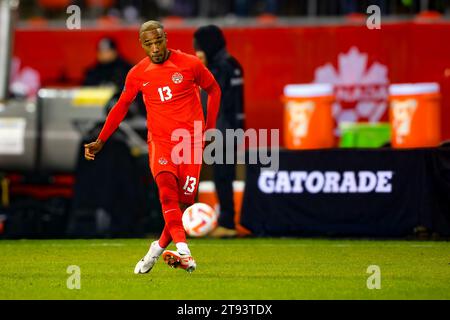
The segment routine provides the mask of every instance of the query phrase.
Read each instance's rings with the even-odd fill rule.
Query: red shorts
[[[199,181],[202,162],[202,146],[196,148],[191,146],[191,158],[184,161],[178,156],[172,153],[173,145],[168,145],[150,140],[149,145],[149,159],[150,169],[155,180],[159,173],[164,172],[170,172],[176,176],[178,183],[179,202],[189,205],[194,203],[198,188]]]

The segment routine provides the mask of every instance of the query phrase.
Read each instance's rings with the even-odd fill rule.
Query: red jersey
[[[205,128],[205,124],[199,92],[199,86],[208,92],[209,96],[206,129],[214,128],[220,101],[220,89],[213,76],[197,57],[175,50],[169,49],[171,53],[168,59],[160,64],[153,64],[148,56],[142,60],[130,70],[127,76],[125,86],[118,102],[112,109],[98,138],[105,142],[114,131],[115,131],[125,116],[131,103],[141,90],[144,102],[146,106],[147,114],[148,141],[152,141],[170,143],[173,131],[180,128],[189,130],[192,138],[194,133],[194,121],[201,121],[203,131]]]

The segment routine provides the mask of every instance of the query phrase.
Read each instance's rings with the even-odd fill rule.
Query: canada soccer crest
[[[176,84],[180,84],[183,80],[183,75],[181,73],[177,72],[172,75],[172,81]]]
[[[381,121],[386,112],[388,105],[388,90],[389,82],[387,66],[375,61],[370,66],[368,62],[368,54],[361,53],[357,47],[352,47],[348,53],[341,53],[338,57],[338,66],[337,70],[331,63],[329,63],[316,69],[314,83],[330,83],[334,85],[335,89],[336,101],[333,106],[333,115],[338,123],[345,122],[357,122],[363,120],[371,122],[376,122]]]
[[[159,164],[164,165],[166,165],[168,163],[167,159],[166,159],[162,157],[158,160]]]

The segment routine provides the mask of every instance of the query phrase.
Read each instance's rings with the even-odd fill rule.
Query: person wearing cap
[[[132,66],[124,59],[119,55],[115,41],[109,38],[103,38],[98,42],[97,49],[97,63],[86,71],[85,78],[82,85],[89,86],[101,86],[114,85],[120,91],[124,85],[126,76]]]
[[[243,129],[244,125],[244,115],[243,111],[244,101],[243,78],[243,70],[239,62],[232,56],[228,52],[226,48],[226,41],[223,33],[221,29],[214,25],[209,25],[198,28],[194,34],[194,47],[197,57],[204,63],[214,76],[220,87],[222,92],[221,101],[216,127],[225,136],[226,129]],[[214,176],[214,182],[220,205],[220,212],[218,222],[218,227],[208,236],[220,238],[237,236],[236,226],[234,220],[235,214],[233,192],[233,182],[236,176],[236,161],[232,164],[214,164],[213,168]],[[223,159],[226,159],[226,147],[224,144],[223,151]],[[235,148],[233,153],[236,154]]]

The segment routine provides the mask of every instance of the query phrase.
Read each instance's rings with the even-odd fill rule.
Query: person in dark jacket
[[[120,56],[118,52],[116,43],[111,38],[102,38],[97,45],[97,63],[86,71],[83,85],[88,86],[113,85],[116,86],[117,90],[121,90],[124,85],[126,76],[132,65],[129,63]]]
[[[119,98],[125,83],[125,80],[128,73],[132,66],[128,61],[121,57],[118,51],[116,42],[112,38],[105,37],[100,40],[97,45],[97,63],[93,66],[86,70],[83,85],[86,86],[115,86],[115,93],[108,105]],[[134,107],[131,109],[130,116],[134,116],[136,115],[146,117],[146,109],[142,98],[142,94],[139,92],[135,100]],[[147,133],[145,129],[145,136]]]
[[[214,25],[209,25],[198,28],[194,34],[194,47],[196,54],[212,73],[219,84],[222,92],[221,104],[216,124],[216,128],[221,131],[224,137],[226,129],[244,129],[244,115],[243,111],[244,103],[243,76],[243,70],[239,62],[227,52],[225,38],[221,29]],[[233,182],[236,176],[236,159],[233,164],[214,164],[213,169],[215,186],[220,205],[220,211],[218,223],[218,227],[209,235],[213,237],[233,237],[237,235],[235,227],[235,212],[233,196]],[[225,160],[226,147],[224,143],[223,158]],[[236,154],[236,148],[233,153]]]

